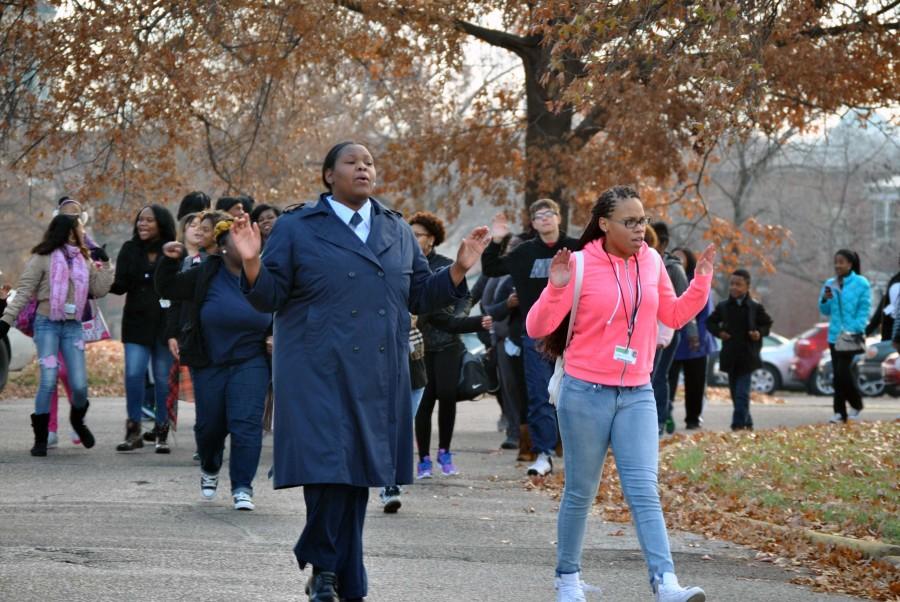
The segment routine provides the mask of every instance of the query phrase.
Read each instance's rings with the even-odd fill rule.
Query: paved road
[[[297,570],[291,551],[304,521],[301,490],[273,491],[263,475],[257,482],[256,512],[236,513],[224,497],[208,503],[199,500],[198,468],[192,460],[192,405],[182,406],[182,426],[170,456],[155,455],[149,450],[119,455],[112,450],[123,434],[124,402],[120,399],[93,400],[89,420],[99,442],[92,451],[65,442],[45,459],[29,457],[31,400],[0,401],[0,601],[112,600],[305,600],[302,591],[306,578]],[[374,491],[367,520],[366,549],[371,601],[415,601],[506,600],[546,602],[554,599],[553,581],[556,503],[543,494],[526,490],[512,453],[495,451],[501,437],[496,431],[497,405],[491,400],[461,404],[455,443],[461,475],[407,488],[399,515],[383,515]],[[792,575],[768,564],[753,562],[753,551],[689,534],[674,533],[671,540],[681,581],[705,586],[711,600],[793,601],[799,602],[851,600],[847,597],[823,595],[788,583]],[[585,552],[585,578],[605,591],[589,600],[650,600],[645,567],[632,529],[591,518]],[[785,405],[756,406],[753,413],[759,427],[827,419],[830,413],[828,400],[792,396]],[[900,402],[883,398],[869,403],[868,416],[892,418],[900,412]],[[707,408],[706,428],[726,428],[730,408],[715,402]],[[267,437],[260,474],[264,475],[271,459],[271,439]]]

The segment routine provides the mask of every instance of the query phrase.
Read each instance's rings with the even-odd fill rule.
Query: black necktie
[[[355,230],[357,227],[363,220],[361,216],[358,212],[354,212],[354,213],[350,220],[349,225]]]

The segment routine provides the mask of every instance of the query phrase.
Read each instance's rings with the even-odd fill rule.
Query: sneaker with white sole
[[[417,468],[417,473],[416,478],[421,479],[432,478],[432,462],[429,456],[425,456],[422,461],[418,463]]]
[[[251,494],[246,491],[239,491],[233,494],[234,509],[242,511],[253,511],[255,508]]]
[[[545,476],[552,472],[552,460],[550,455],[546,453],[539,453],[534,463],[528,467],[527,472],[528,476]]]
[[[400,498],[401,491],[400,487],[396,485],[382,487],[379,497],[383,505],[383,509],[384,513],[392,514],[397,512],[400,508],[402,504]]]
[[[843,423],[844,419],[841,414],[837,413],[836,413],[829,419],[829,423],[836,424]]]
[[[219,479],[218,474],[208,474],[202,471],[200,480],[201,492],[202,497],[206,500],[211,500],[215,497]]]
[[[557,594],[556,598],[557,602],[586,602],[586,599],[580,572],[558,575],[555,579],[555,587]]]
[[[74,431],[69,431],[69,435],[72,443],[75,445],[79,445],[82,443],[79,435]]]
[[[860,415],[862,411],[862,410],[851,409],[848,413],[848,420],[860,420]]]
[[[655,602],[705,602],[706,598],[705,592],[700,587],[691,587],[685,588],[680,585],[674,573],[664,573],[662,579],[657,581],[654,585]]]
[[[53,449],[58,447],[58,436],[57,432],[52,432],[52,431],[48,433],[47,444],[47,449]]]

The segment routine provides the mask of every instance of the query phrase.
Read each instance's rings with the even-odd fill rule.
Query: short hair
[[[222,197],[217,200],[215,207],[217,211],[227,212],[234,206],[240,203],[244,211],[244,212],[249,214],[253,209],[253,200],[245,195],[241,195],[234,197]]]
[[[176,219],[180,222],[183,217],[191,213],[198,213],[210,208],[211,204],[211,199],[204,192],[198,191],[192,191],[183,197],[177,210]]]
[[[414,214],[409,220],[409,225],[418,224],[425,228],[434,238],[434,247],[439,246],[445,239],[446,232],[443,222],[439,217],[429,212],[420,211]]]
[[[668,244],[670,240],[668,227],[666,223],[661,221],[657,221],[651,225],[655,232],[659,241],[659,244],[664,246]]]
[[[322,182],[326,189],[330,191],[332,190],[332,186],[326,179],[325,175],[327,170],[334,170],[339,156],[343,149],[349,146],[358,145],[355,141],[350,140],[339,143],[333,146],[327,153],[322,166]]]
[[[265,212],[270,210],[274,212],[277,217],[281,215],[281,209],[277,207],[266,204],[259,204],[254,208],[250,214],[250,218],[252,223],[257,223],[261,215]]]
[[[548,198],[543,198],[537,200],[529,206],[529,214],[532,218],[540,209],[550,209],[557,214],[561,213],[559,204],[552,199]]]
[[[752,281],[750,273],[746,269],[740,268],[733,271],[731,275],[740,277],[746,280],[749,285]]]

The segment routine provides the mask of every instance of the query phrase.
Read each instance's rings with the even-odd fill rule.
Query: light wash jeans
[[[617,387],[595,384],[564,375],[557,410],[565,456],[565,486],[558,516],[557,574],[568,574],[580,571],[587,516],[597,493],[607,449],[611,443],[624,495],[629,505],[641,547],[648,567],[651,584],[666,572],[675,572],[658,493],[658,442],[656,404],[652,386]]]
[[[56,390],[59,371],[59,356],[63,356],[67,369],[68,384],[71,389],[70,399],[74,407],[83,408],[87,402],[87,378],[84,351],[83,329],[81,322],[76,320],[54,321],[38,313],[35,318],[33,339],[36,346],[40,369],[40,380],[35,402],[35,414],[49,414],[51,397]]]

